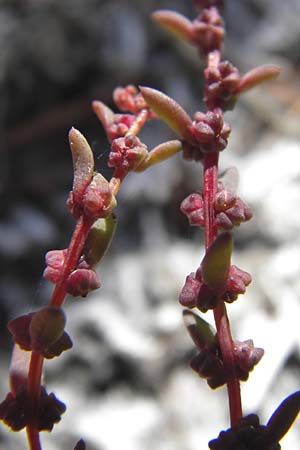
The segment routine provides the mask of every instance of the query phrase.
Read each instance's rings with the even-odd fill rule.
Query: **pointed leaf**
[[[80,439],[77,443],[74,448],[74,450],[86,450],[86,447],[85,443],[83,439]]]
[[[192,339],[199,351],[203,349],[206,344],[210,344],[215,340],[215,335],[211,326],[203,319],[199,316],[189,310],[184,309],[183,314],[183,320],[186,327]]]
[[[267,441],[274,444],[282,439],[292,425],[298,415],[300,411],[300,391],[296,391],[285,399],[279,406],[275,411],[269,420],[266,426]]]
[[[172,140],[160,144],[154,148],[150,151],[147,158],[141,164],[137,166],[134,171],[139,172],[143,171],[148,168],[169,158],[177,153],[182,150],[182,143],[178,140]]]
[[[224,232],[217,237],[213,243],[208,249],[202,261],[201,266],[201,273],[203,281],[212,289],[219,291],[224,289],[226,285],[229,273],[233,243],[231,234],[228,232]]]
[[[156,10],[152,15],[152,19],[160,25],[165,29],[188,42],[192,41],[194,35],[192,22],[184,16],[177,12],[168,10]]]
[[[82,196],[86,188],[92,179],[94,171],[94,159],[93,154],[89,145],[85,138],[79,131],[74,128],[72,128],[69,133],[69,138],[70,146],[72,154],[73,162],[74,173],[73,188],[73,197],[75,202],[81,202]]]
[[[241,79],[237,87],[237,93],[241,93],[246,91],[266,81],[272,80],[278,76],[280,72],[280,68],[276,66],[261,66],[253,69],[246,73]]]
[[[174,100],[163,93],[157,90],[147,87],[140,87],[140,89],[144,98],[151,109],[158,114],[158,115],[167,125],[182,137],[189,138],[190,134],[188,129],[192,124],[191,119],[184,109]]]
[[[114,122],[114,117],[115,115],[113,111],[103,103],[100,101],[93,101],[92,104],[92,108],[95,113],[102,124],[105,130]]]

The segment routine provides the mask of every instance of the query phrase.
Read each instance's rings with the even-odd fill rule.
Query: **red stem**
[[[218,306],[214,309],[214,314],[218,338],[220,345],[224,366],[229,376],[230,381],[227,384],[231,425],[232,426],[236,425],[239,420],[242,416],[242,410],[239,381],[236,375],[235,371],[234,352],[233,354],[234,345],[232,337],[226,309],[224,302],[220,302]],[[217,190],[218,176],[218,153],[212,153],[204,156],[204,187],[203,191],[204,203],[205,231],[205,244],[206,250],[213,242],[217,236],[217,228],[214,211],[213,204]]]
[[[51,298],[50,305],[58,307],[61,307],[64,301],[66,294],[64,287],[65,280],[72,271],[76,268],[89,231],[94,221],[93,219],[88,218],[81,216],[77,223],[70,242],[62,271],[60,279],[56,285]],[[31,403],[32,416],[36,417],[38,408],[40,392],[41,380],[44,357],[38,353],[33,351],[31,357],[28,374],[28,393]],[[34,423],[27,426],[27,436],[30,450],[41,450],[41,447],[39,439],[39,433]]]

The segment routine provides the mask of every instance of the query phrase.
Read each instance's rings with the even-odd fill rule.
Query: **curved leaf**
[[[73,194],[75,202],[79,201],[80,203],[83,194],[86,188],[91,181],[93,176],[94,170],[94,159],[92,151],[88,143],[83,135],[79,131],[74,128],[72,128],[69,133],[69,141],[72,154],[73,162],[74,175],[73,184]]]
[[[140,87],[143,96],[150,108],[172,129],[182,137],[187,139],[190,138],[189,128],[192,124],[191,119],[184,109],[174,100],[165,94],[157,90],[147,87]]]
[[[172,33],[190,43],[192,41],[194,33],[193,30],[193,25],[191,21],[181,14],[174,11],[166,10],[157,10],[152,14],[152,18],[161,26],[168,31]]]
[[[231,234],[228,232],[224,232],[217,237],[213,243],[208,249],[202,261],[201,266],[201,273],[203,281],[212,289],[217,290],[222,290],[226,285],[228,277],[230,267],[232,250],[233,243]]]

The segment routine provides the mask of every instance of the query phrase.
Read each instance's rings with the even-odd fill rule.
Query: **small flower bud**
[[[236,99],[236,93],[240,80],[239,72],[232,64],[227,61],[224,61],[219,63],[217,67],[209,67],[204,71],[205,81],[206,81],[204,93],[204,100],[209,109],[212,109],[218,107],[224,109],[232,109]]]
[[[46,267],[43,274],[43,277],[49,281],[50,281],[55,284],[57,283],[60,277],[61,273],[64,263],[67,250],[53,250],[47,252],[45,257],[46,263]]]
[[[71,339],[68,333],[64,332],[60,338],[46,349],[42,351],[42,355],[47,359],[52,359],[52,358],[60,356],[61,353],[72,348],[73,344]]]
[[[264,354],[264,350],[260,348],[255,348],[252,340],[248,340],[244,342],[234,341],[234,355],[235,361],[237,368],[238,375],[240,380],[246,381],[248,378],[249,372],[253,370],[254,366],[260,361]]]
[[[71,273],[66,280],[64,285],[65,289],[68,293],[74,297],[86,297],[88,293],[99,288],[101,284],[100,283],[97,273],[92,269],[78,268]]]
[[[29,327],[29,331],[31,342],[31,349],[38,352],[42,352],[46,350],[60,338],[63,334],[66,321],[65,315],[62,309],[55,307],[51,306],[47,306],[34,313],[31,320]]]
[[[223,117],[221,113],[209,111],[205,114],[198,112],[195,114],[193,123],[189,128],[190,133],[198,144],[200,148],[201,152],[206,153],[215,152],[219,152],[225,149],[230,132],[230,127],[224,122]]]
[[[34,426],[39,431],[51,431],[55,423],[58,423],[61,419],[61,415],[65,412],[66,407],[63,403],[59,401],[53,393],[48,394],[43,386],[41,386],[40,391],[38,408],[34,417],[31,414],[32,410],[30,406],[30,400],[28,396],[26,385],[20,385],[15,395],[9,393],[0,405],[0,419],[14,431],[19,431],[28,425]]]
[[[142,109],[148,109],[148,105],[142,95],[134,85],[129,85],[125,87],[118,87],[114,90],[113,94],[113,98],[116,105],[120,111],[126,111],[130,112],[134,114],[138,114]]]
[[[125,137],[121,137],[116,139],[112,142],[111,151],[109,157],[108,166],[119,170],[125,173],[134,170],[147,158],[148,154],[147,146],[141,142],[139,138],[135,136],[131,135],[126,135]]]
[[[210,52],[214,50],[221,50],[225,34],[224,27],[224,23],[216,7],[211,7],[209,8],[205,8],[193,22],[193,28],[194,34],[193,43],[197,46],[198,50],[202,55],[206,55]]]
[[[180,211],[187,216],[189,221],[190,225],[204,226],[205,222],[204,220],[203,201],[202,194],[199,192],[190,194],[186,199],[185,198],[182,202],[180,206]]]
[[[115,198],[110,190],[109,183],[100,173],[96,173],[93,178],[86,190],[82,202],[83,210],[86,215],[94,219],[107,217],[111,213],[112,209],[116,206],[116,202]]]

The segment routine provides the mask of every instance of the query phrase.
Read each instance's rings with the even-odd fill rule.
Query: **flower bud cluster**
[[[60,355],[62,352],[72,348],[72,342],[68,334],[64,331],[65,323],[65,316],[62,309],[50,306],[47,306],[35,312],[20,316],[12,320],[8,324],[8,328],[12,335],[15,343],[23,350],[28,351],[34,351],[39,353],[47,359],[51,359]]]
[[[114,119],[112,123],[107,126],[106,130],[107,136],[110,142],[111,142],[115,139],[125,136],[126,134],[129,130],[130,126],[134,123],[135,117],[135,115],[131,114],[114,114]]]
[[[216,7],[213,6],[208,8],[203,9],[198,16],[193,22],[194,43],[197,47],[200,54],[205,55],[215,50],[222,50],[225,33],[224,26],[224,22],[218,11]]]
[[[64,282],[64,287],[67,293],[68,293],[74,297],[86,297],[88,293],[99,288],[101,285],[98,275],[91,264],[85,260],[84,254],[80,260],[75,270],[70,273]],[[55,284],[59,281],[67,252],[66,248],[65,250],[53,250],[46,253],[46,267],[43,274],[43,277]]]
[[[209,386],[213,389],[215,389],[225,384],[230,380],[230,376],[225,368],[217,338],[216,337],[214,342],[207,344],[200,350],[199,354],[190,361],[191,368],[202,378],[206,379]],[[260,348],[255,348],[252,339],[244,342],[235,342],[234,345],[235,372],[237,377],[242,381],[246,381],[248,379],[249,373],[260,360],[265,352]]]
[[[113,95],[113,99],[115,104],[121,112],[130,112],[136,116],[141,110],[145,109],[149,109],[148,105],[143,96],[134,85],[128,85],[125,87],[119,87],[114,90]],[[149,110],[149,112],[152,118],[156,118],[157,116],[153,111]]]
[[[238,226],[243,222],[250,220],[252,216],[252,211],[241,199],[228,190],[224,189],[223,184],[219,182],[218,189],[214,203],[215,218],[218,229],[223,230],[231,230],[234,226]],[[199,192],[191,194],[182,201],[180,208],[181,212],[186,215],[189,221],[190,225],[204,227],[205,223],[204,214],[204,202],[202,194]]]
[[[234,265],[230,265],[229,274],[225,289],[220,292],[210,287],[202,280],[201,267],[196,271],[187,276],[179,298],[181,305],[189,308],[193,308],[197,307],[200,311],[205,312],[216,307],[220,301],[231,303],[237,299],[238,295],[244,294],[247,286],[251,283],[252,279],[250,274],[240,269]]]
[[[231,130],[229,125],[224,122],[222,111],[217,112],[209,111],[206,113],[196,112],[194,116],[194,120],[189,128],[192,138],[195,142],[202,153],[220,152],[226,148],[229,135]]]
[[[224,61],[215,66],[208,66],[204,71],[205,84],[204,95],[204,100],[208,108],[211,109],[218,107],[224,109],[228,109],[234,105],[235,95],[237,91],[240,80],[240,77],[238,69],[234,67],[229,61]]]
[[[130,171],[134,170],[147,158],[148,154],[147,146],[141,142],[137,136],[129,135],[124,136],[113,140],[109,157],[108,166],[113,167],[121,172],[127,173]]]
[[[58,423],[61,419],[61,415],[66,411],[66,406],[52,393],[48,394],[43,386],[40,387],[38,410],[33,418],[32,411],[26,385],[20,385],[15,394],[10,392],[0,404],[0,419],[14,431],[19,431],[28,425],[33,427],[39,431],[51,431],[55,423]]]
[[[84,192],[80,198],[74,195],[74,190],[70,192],[67,202],[67,207],[76,220],[83,215],[92,219],[95,220],[99,218],[103,218],[108,216],[116,206],[116,200],[110,189],[109,182],[99,173],[95,173]]]
[[[258,415],[252,414],[243,418],[239,421],[238,425],[220,433],[218,438],[209,442],[209,448],[212,450],[235,450],[239,449],[256,450],[262,450],[266,447],[263,446],[264,442],[264,434],[266,427],[262,425],[260,425]],[[279,450],[281,445],[277,444],[266,450]]]

